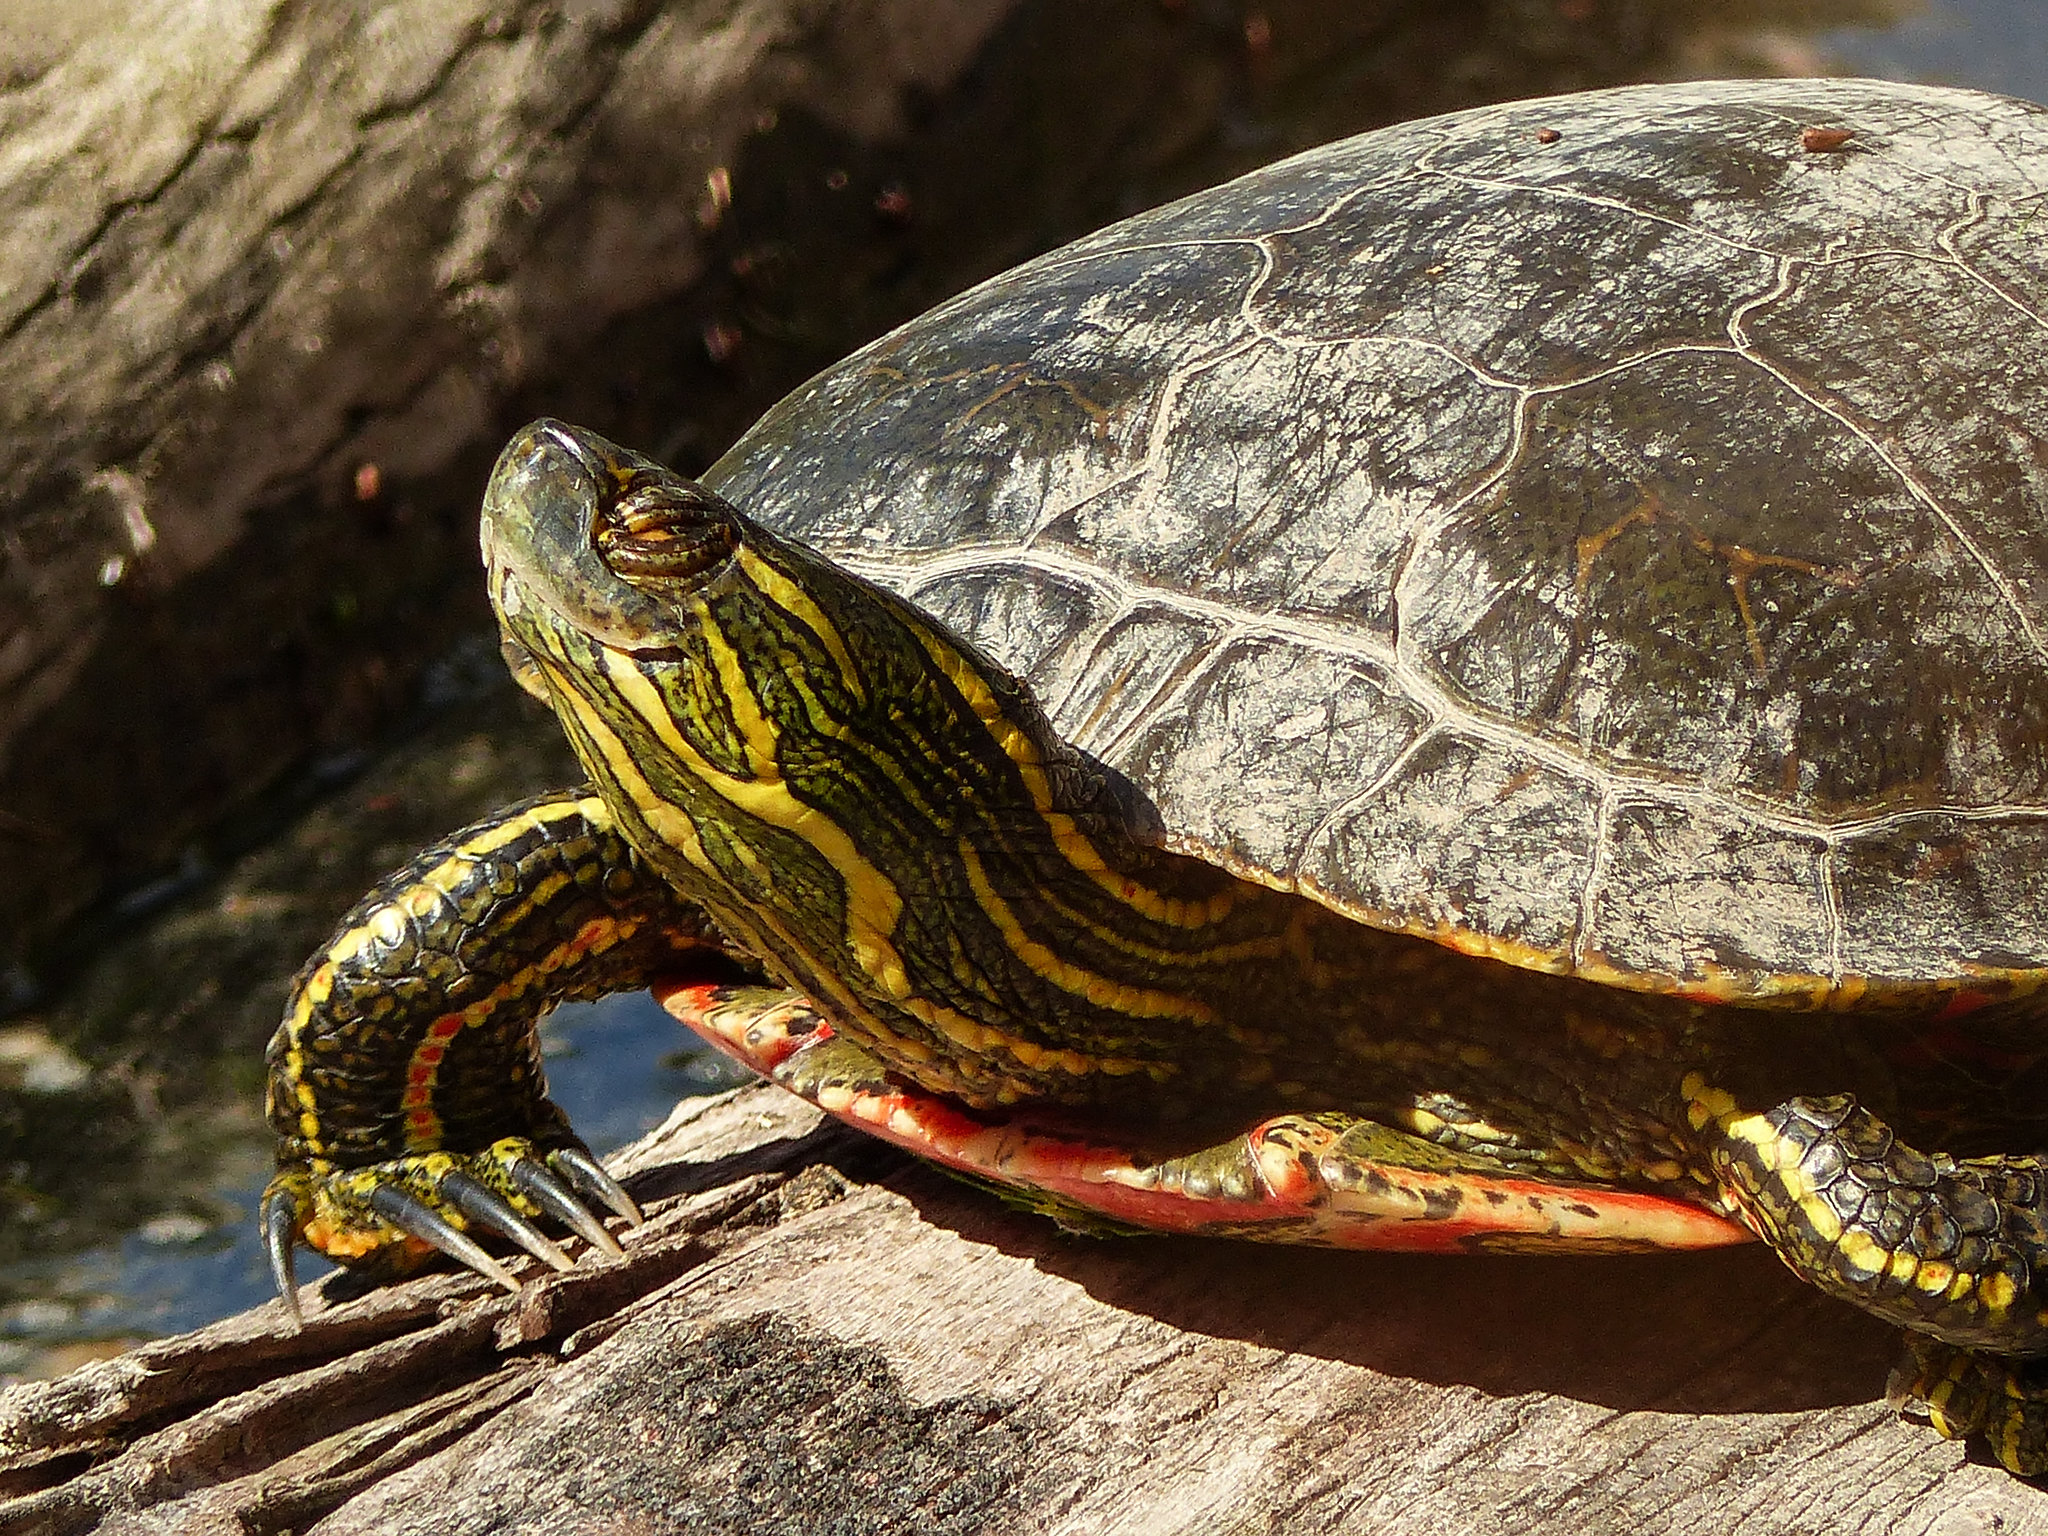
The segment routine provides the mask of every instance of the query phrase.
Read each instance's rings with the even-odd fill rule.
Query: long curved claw
[[[522,1156],[508,1164],[507,1174],[517,1189],[601,1252],[613,1258],[622,1256],[623,1248],[596,1217],[554,1173],[534,1159]]]
[[[499,1232],[537,1259],[558,1271],[573,1269],[573,1262],[563,1250],[502,1197],[474,1177],[458,1168],[449,1170],[439,1180],[438,1193],[467,1218]]]
[[[575,1262],[537,1222],[544,1217],[557,1220],[609,1257],[624,1253],[596,1211],[608,1208],[638,1226],[645,1219],[636,1203],[581,1145],[545,1152],[524,1136],[508,1136],[476,1151],[423,1150],[352,1168],[289,1166],[273,1179],[259,1205],[259,1222],[273,1278],[298,1326],[292,1245],[300,1241],[363,1274],[385,1280],[412,1273],[428,1262],[427,1248],[435,1249],[511,1292],[521,1289],[517,1279],[475,1240],[484,1234],[501,1235],[555,1271],[572,1271]]]
[[[292,1331],[296,1333],[304,1326],[298,1295],[295,1268],[295,1248],[297,1237],[297,1213],[294,1199],[288,1191],[273,1188],[264,1194],[260,1212],[260,1223],[272,1278],[287,1311]]]
[[[645,1218],[638,1205],[617,1181],[587,1152],[578,1147],[563,1147],[548,1153],[550,1162],[583,1194],[600,1202],[635,1226],[643,1225]]]
[[[378,1216],[401,1231],[428,1244],[514,1294],[520,1289],[518,1281],[484,1249],[412,1194],[393,1184],[380,1184],[370,1190],[365,1203]]]

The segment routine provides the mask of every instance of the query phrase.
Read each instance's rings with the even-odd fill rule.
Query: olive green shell
[[[2006,98],[1863,80],[1664,85],[1505,105],[1397,126],[1316,150],[1115,226],[976,287],[826,372],[774,409],[706,478],[745,510],[914,599],[1031,683],[1059,731],[1150,799],[1169,845],[1457,947],[1630,985],[1823,1003],[2030,983],[2048,960],[2048,111]]]

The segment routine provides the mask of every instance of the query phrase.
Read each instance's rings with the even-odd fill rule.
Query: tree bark
[[[777,113],[801,112],[859,143],[901,132],[911,102],[942,89],[972,59],[1014,0],[744,0],[711,8],[684,0],[421,0],[156,2],[37,8],[0,30],[0,230],[0,723],[1,937],[24,932],[172,853],[241,795],[310,750],[345,743],[388,707],[382,640],[350,631],[412,621],[434,634],[444,572],[473,568],[472,534],[395,496],[489,450],[508,397],[610,321],[696,281],[725,194],[717,178]]]
[[[765,1085],[688,1104],[617,1165],[651,1214],[623,1261],[534,1274],[516,1298],[444,1273],[334,1304],[308,1288],[306,1329],[290,1334],[276,1305],[0,1397],[0,1523],[6,1532],[635,1532],[1412,1532],[1735,1533],[2048,1531],[2044,1495],[1896,1416],[1878,1397],[1895,1341],[1888,1330],[1796,1283],[1760,1248],[1640,1258],[1408,1258],[1171,1239],[1075,1238],[851,1132]]]

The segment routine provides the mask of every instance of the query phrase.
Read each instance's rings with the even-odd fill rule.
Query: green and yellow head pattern
[[[1027,693],[1000,668],[893,596],[766,532],[705,488],[576,428],[540,421],[512,441],[492,478],[482,530],[491,590],[516,673],[556,712],[631,841],[688,897],[910,1077],[975,1104],[1128,1098],[1139,1082],[1200,1084],[1206,1057],[1235,1085],[1256,1083],[1272,1043],[1220,1016],[1217,999],[1257,991],[1245,983],[1290,952],[1298,970],[1313,909],[1133,842],[1086,763],[1057,740]]]

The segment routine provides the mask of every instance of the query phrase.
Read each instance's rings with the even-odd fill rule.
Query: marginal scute
[[[753,516],[932,608],[1033,686],[1057,729],[1148,796],[1168,844],[1379,923],[1510,960],[1633,985],[1840,1007],[1860,998],[2024,989],[2048,951],[2048,722],[2048,291],[2037,223],[2048,211],[2048,114],[2024,103],[1932,88],[1825,79],[1663,86],[1503,106],[1405,125],[1298,156],[1189,201],[1143,214],[973,289],[823,375],[773,411],[707,477]],[[1844,153],[1807,153],[1799,129],[1818,121],[1851,131]]]
[[[1887,819],[1837,849],[1835,871],[1846,952],[1876,957],[1875,972],[1901,974],[1923,955],[1965,951],[1973,955],[1973,974],[1988,978],[1999,972],[2038,970],[2040,956],[2048,952],[2048,883],[2041,878],[2041,851],[2048,827],[2041,810],[2004,817],[1963,818],[1939,813],[1901,814]]]
[[[1418,932],[1467,929],[1534,951],[1548,963],[1571,952],[1581,916],[1573,896],[1593,875],[1598,809],[1575,781],[1540,763],[1444,734],[1421,742],[1378,786],[1378,791],[1342,808],[1306,853],[1304,863],[1319,891],[1353,890],[1368,911],[1409,913]]]
[[[1611,814],[1596,913],[1586,940],[1605,964],[1626,972],[1675,977],[1804,976],[1827,979],[1836,973],[1824,843],[1799,833],[1761,823],[1730,808],[1705,804],[1637,803],[1618,806]],[[1675,910],[1701,914],[1691,931],[1675,931],[1667,915]]]

